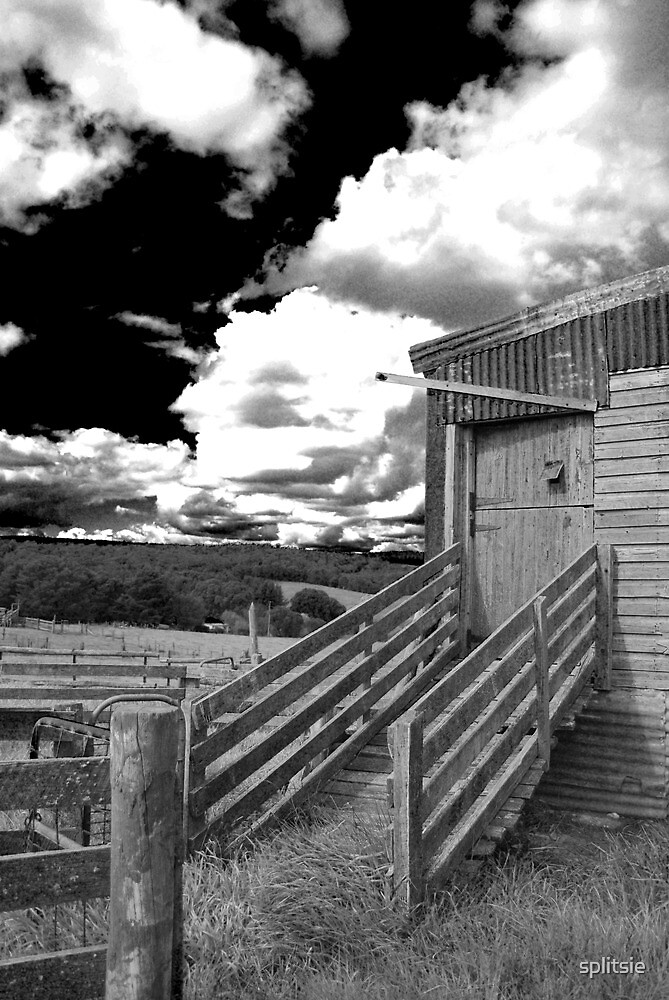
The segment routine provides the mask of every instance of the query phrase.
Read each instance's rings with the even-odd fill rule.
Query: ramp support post
[[[394,761],[393,790],[393,842],[394,884],[397,895],[411,911],[422,903],[425,891],[422,843],[423,730],[423,715],[411,709],[393,725]]]

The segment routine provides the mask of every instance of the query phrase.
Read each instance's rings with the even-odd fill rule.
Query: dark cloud
[[[17,478],[5,482],[0,493],[0,526],[17,528],[45,526],[61,529],[79,527],[89,530],[108,528],[116,530],[151,519],[157,512],[157,497],[101,497],[92,485],[70,482],[60,482],[45,483],[26,478]]]
[[[262,366],[250,374],[248,378],[249,383],[253,385],[267,384],[272,385],[297,384],[303,385],[308,383],[307,377],[302,373],[289,361],[281,361]]]
[[[201,491],[188,499],[181,507],[176,517],[170,518],[169,523],[185,534],[194,535],[232,538],[238,540],[275,540],[279,537],[276,517],[266,512],[250,515],[241,513],[227,500],[217,499],[208,491]]]
[[[235,407],[241,424],[255,427],[266,428],[288,427],[295,426],[301,427],[308,426],[309,422],[302,417],[296,409],[293,401],[288,400],[277,391],[271,388],[255,390],[243,397]]]

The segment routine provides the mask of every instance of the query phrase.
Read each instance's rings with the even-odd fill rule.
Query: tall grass
[[[667,883],[669,836],[661,824],[637,824],[620,833],[587,833],[591,843],[556,830],[539,849],[525,846],[487,866],[471,879],[458,882],[426,904],[420,921],[411,921],[399,906],[386,898],[383,857],[369,852],[379,830],[323,819],[311,826],[297,825],[225,864],[213,855],[203,855],[188,869],[186,881],[187,943],[189,967],[188,997],[196,1000],[306,997],[310,1000],[460,1000],[586,1000],[623,997],[627,1000],[666,1000],[669,977],[669,889]],[[581,975],[578,963],[604,957],[645,962],[647,973],[632,975]]]
[[[212,851],[200,854],[183,868],[188,1000],[441,1000],[667,1000],[669,977],[669,829],[662,823],[632,823],[616,832],[580,828],[555,814],[544,815],[536,808],[510,851],[468,874],[463,869],[440,895],[428,900],[419,919],[412,919],[388,893],[382,823],[360,819],[354,822],[326,813],[284,827],[270,839],[241,848],[226,861]],[[0,958],[51,945],[51,928],[34,913],[3,918]],[[645,974],[583,976],[578,963],[604,957],[645,962]],[[104,911],[100,905],[91,918],[89,944],[104,937]],[[82,943],[73,912],[70,947]],[[58,947],[68,947],[63,920]]]

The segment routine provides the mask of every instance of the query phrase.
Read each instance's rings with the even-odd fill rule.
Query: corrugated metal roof
[[[598,313],[608,312],[642,300],[665,296],[669,293],[669,265],[566,296],[562,299],[525,309],[514,315],[480,327],[452,332],[433,340],[417,344],[410,348],[410,355],[415,373],[433,371],[449,361],[520,340]]]
[[[596,399],[602,406],[608,402],[606,330],[603,315],[597,314],[577,319],[537,334],[449,362],[444,370],[444,377],[451,380],[538,393],[569,396],[586,399]],[[540,412],[556,412],[555,408],[448,393],[444,405],[443,417],[448,422],[495,419],[536,414]]]
[[[561,808],[653,818],[667,818],[667,758],[666,696],[664,692],[637,691],[619,689],[609,692],[596,692],[583,712],[578,716],[575,731],[558,733],[558,745],[552,753],[550,768],[538,787],[537,794]]]

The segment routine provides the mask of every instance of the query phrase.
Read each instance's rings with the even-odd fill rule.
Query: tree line
[[[251,600],[255,603],[259,632],[280,635],[300,635],[343,612],[344,607],[313,587],[326,586],[375,593],[413,568],[410,563],[368,554],[233,544],[217,546],[110,544],[57,540],[0,539],[0,607],[19,602],[22,615],[95,623],[116,621],[139,625],[166,624],[175,628],[197,630],[208,620],[227,621],[233,631],[247,631],[247,614]],[[277,580],[303,581],[306,585],[287,605]]]

